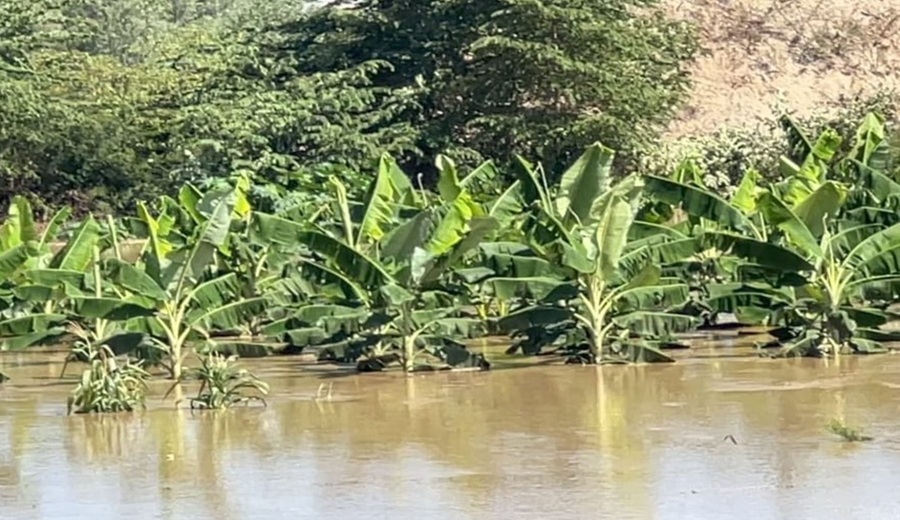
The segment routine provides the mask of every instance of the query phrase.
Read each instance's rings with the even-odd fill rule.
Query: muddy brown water
[[[148,411],[130,415],[65,417],[65,400],[76,373],[59,382],[59,355],[30,353],[0,356],[0,368],[14,379],[0,388],[0,519],[110,519],[423,518],[446,519],[519,518],[714,519],[897,518],[900,510],[900,434],[896,426],[900,403],[900,356],[846,357],[839,362],[815,360],[767,360],[745,355],[713,356],[740,353],[739,349],[705,345],[675,364],[625,367],[522,366],[476,373],[438,373],[406,378],[396,374],[355,375],[299,365],[292,357],[243,361],[272,385],[268,408],[241,408],[222,413],[191,413],[160,399],[168,384],[154,381]],[[833,417],[861,426],[875,440],[864,443],[842,443],[824,429]],[[322,383],[332,386],[331,400],[315,400]]]

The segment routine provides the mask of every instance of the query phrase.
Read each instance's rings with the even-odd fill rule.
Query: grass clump
[[[187,371],[185,376],[201,380],[201,384],[196,397],[190,400],[191,409],[226,409],[241,403],[248,404],[252,401],[259,402],[265,406],[267,401],[262,397],[268,394],[268,385],[246,369],[239,368],[236,364],[237,356],[224,356],[215,352],[210,352],[201,357],[201,366]],[[260,395],[245,395],[247,390],[255,392]]]
[[[80,381],[68,399],[67,414],[98,413],[108,413],[132,411],[139,407],[144,407],[146,384],[149,374],[142,369],[139,363],[128,361],[120,362],[106,345],[96,347],[87,342],[76,348],[77,354],[86,358],[90,366],[83,372]]]
[[[864,435],[859,428],[853,427],[838,419],[832,419],[827,428],[829,432],[841,438],[845,442],[862,442],[874,440],[872,437]]]

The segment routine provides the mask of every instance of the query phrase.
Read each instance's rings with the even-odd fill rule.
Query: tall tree
[[[420,101],[415,110],[402,115],[420,126],[417,143],[425,158],[442,151],[472,158],[502,158],[518,152],[544,161],[549,167],[561,166],[592,141],[600,140],[627,153],[652,140],[656,126],[669,118],[688,88],[688,75],[684,66],[697,49],[694,36],[688,25],[668,20],[653,7],[657,0],[364,0],[329,3],[281,28],[293,45],[287,50],[296,54],[305,73],[338,71],[374,60],[387,62],[393,67],[375,77],[375,84],[389,88],[417,88]]]

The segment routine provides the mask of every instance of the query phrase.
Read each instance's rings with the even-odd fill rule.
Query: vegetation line
[[[76,412],[133,410],[142,404],[146,371],[161,368],[178,385],[188,377],[202,382],[192,406],[213,410],[264,399],[269,387],[235,365],[236,357],[310,353],[324,363],[353,363],[359,371],[488,370],[490,360],[466,347],[468,340],[491,334],[507,334],[514,340],[509,352],[583,364],[671,362],[678,334],[727,322],[764,326],[773,339],[759,348],[764,356],[835,356],[886,352],[899,335],[883,328],[894,315],[900,271],[900,190],[894,150],[882,119],[869,114],[847,142],[834,130],[800,138],[797,154],[783,157],[784,177],[768,181],[751,168],[733,192],[724,196],[709,190],[690,159],[667,176],[635,174],[616,176],[614,150],[596,142],[563,171],[549,174],[541,164],[522,160],[508,183],[489,161],[466,173],[448,155],[436,158],[439,177],[434,193],[414,186],[392,157],[383,154],[366,192],[353,196],[339,177],[329,178],[325,202],[264,212],[249,179],[205,191],[189,183],[176,195],[138,204],[135,216],[99,221],[90,215],[69,227],[69,209],[60,210],[40,234],[28,198],[16,197],[0,231],[0,347],[8,351],[61,340],[74,344],[70,361],[89,364],[70,404]],[[201,368],[184,370],[185,359],[197,355]],[[140,250],[127,255],[122,244],[140,244]]]

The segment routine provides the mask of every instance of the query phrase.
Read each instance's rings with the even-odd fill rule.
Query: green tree
[[[600,140],[627,152],[653,138],[656,125],[667,120],[687,89],[688,77],[683,65],[695,52],[695,38],[687,25],[670,21],[653,9],[656,0],[489,0],[474,2],[459,0],[365,0],[351,4],[334,2],[281,27],[306,73],[335,72],[373,61],[387,61],[392,67],[374,77],[375,85],[393,89],[417,87],[420,104],[401,116],[418,124],[417,146],[426,158],[444,150],[458,157],[510,159],[513,152],[541,160],[551,172],[568,163],[591,142]]]
[[[258,0],[210,3],[151,0],[67,0],[57,5],[49,0],[32,5],[22,0],[9,0],[0,11],[0,129],[0,211],[15,194],[28,195],[39,207],[69,204],[78,212],[131,211],[135,200],[173,191],[186,182],[241,173],[287,184],[285,179],[309,177],[305,164],[342,163],[356,168],[370,162],[383,151],[402,152],[412,148],[411,125],[396,117],[412,100],[408,92],[372,87],[370,77],[384,67],[373,63],[333,73],[299,75],[291,57],[276,53],[281,35],[267,29],[275,11],[253,12]]]

